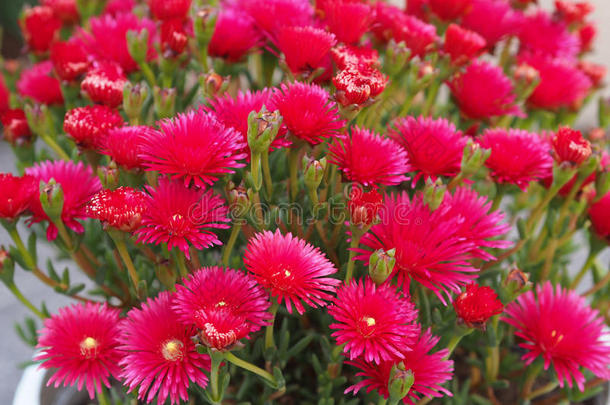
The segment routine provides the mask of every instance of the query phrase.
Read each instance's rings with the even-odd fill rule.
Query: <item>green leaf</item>
[[[299,340],[287,353],[287,358],[291,358],[297,355],[309,345],[315,336],[314,334],[309,334]]]
[[[28,250],[33,259],[34,263],[37,263],[37,254],[36,237],[36,233],[32,232],[28,238],[27,247],[28,245]]]

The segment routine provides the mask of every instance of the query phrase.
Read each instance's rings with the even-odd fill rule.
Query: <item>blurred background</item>
[[[5,286],[0,285],[0,328],[2,335],[0,342],[0,405],[11,405],[15,388],[21,376],[22,370],[18,367],[32,358],[32,349],[19,339],[14,330],[15,322],[22,323],[23,319],[31,314],[9,293]],[[36,0],[0,0],[0,25],[2,29],[2,55],[6,58],[15,58],[20,55],[22,48],[17,19],[24,4],[34,4]],[[594,53],[590,59],[610,68],[610,0],[589,0],[596,6],[592,19],[597,23],[598,36]],[[28,273],[20,270],[16,275],[16,282],[26,296],[38,306],[43,300],[51,312],[67,303],[67,299],[56,294]],[[0,172],[15,172],[14,160],[9,144],[0,141]],[[595,126],[597,110],[594,102],[583,113],[578,122],[579,128],[587,130]],[[42,264],[49,258],[56,260],[51,249],[39,241],[39,260]],[[0,245],[8,245],[9,239],[3,228],[0,228]],[[71,271],[71,277],[77,282],[85,282],[85,277],[79,277],[78,271]],[[553,6],[553,0],[539,0],[542,6],[550,10]],[[579,268],[584,258],[579,258],[574,268]],[[610,96],[610,87],[601,92],[606,96]],[[70,263],[55,266],[61,270]],[[608,253],[601,259],[608,263]],[[391,3],[404,3],[395,0]]]

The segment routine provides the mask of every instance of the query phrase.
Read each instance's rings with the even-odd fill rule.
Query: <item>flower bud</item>
[[[402,72],[406,64],[409,60],[411,56],[411,51],[406,45],[404,41],[397,43],[394,39],[390,39],[386,49],[386,56],[384,62],[384,69],[391,77],[395,77],[397,75]]]
[[[424,190],[424,203],[429,206],[430,211],[434,211],[440,206],[444,199],[447,188],[439,178],[435,182],[427,181]]]
[[[475,142],[471,139],[469,139],[464,149],[463,154],[461,165],[461,170],[462,176],[466,178],[470,177],[476,173],[484,164],[487,159],[491,153],[491,149],[485,149],[481,148],[479,144]]]
[[[178,277],[177,271],[174,271],[169,260],[164,260],[155,266],[155,274],[157,278],[165,287],[170,288],[174,288],[175,283]]]
[[[394,248],[386,251],[379,249],[373,252],[369,260],[369,274],[372,280],[378,285],[383,284],[392,273],[396,261],[395,256],[396,249]]]
[[[524,289],[528,285],[529,281],[529,275],[526,273],[515,267],[509,272],[504,283],[505,286],[511,296],[513,296],[517,293]]]
[[[407,396],[415,380],[414,373],[410,370],[406,370],[403,362],[393,365],[388,383],[388,389],[391,403],[397,403]]]
[[[206,74],[204,74],[199,77],[200,83],[204,96],[208,98],[221,96],[226,90],[228,86],[230,81],[230,77],[223,77],[217,73],[212,70]]]
[[[8,260],[10,260],[10,257],[8,252],[3,246],[1,247],[0,248],[0,272],[4,267],[5,263],[8,263]]]
[[[119,172],[117,166],[115,162],[111,162],[108,166],[100,166],[97,170],[97,174],[104,189],[109,189],[113,190],[118,187],[119,179]]]
[[[60,184],[59,184],[52,178],[47,184],[41,182],[40,187],[40,201],[44,211],[53,223],[60,221],[63,210],[64,198],[64,194]]]
[[[492,288],[485,286],[480,286],[475,283],[471,283],[466,286],[465,291],[458,295],[453,303],[454,309],[459,319],[465,323],[468,327],[485,329],[485,324],[489,318],[502,312],[504,308],[496,293]]]
[[[573,166],[579,166],[589,158],[592,152],[591,145],[582,135],[580,131],[572,129],[568,127],[560,127],[556,134],[552,137],[551,141],[553,149],[553,156],[558,163],[566,162]]]
[[[168,118],[174,115],[176,97],[177,93],[175,88],[164,88],[162,89],[157,86],[155,86],[153,90],[153,95],[155,111],[160,119]]]
[[[27,120],[25,112],[21,109],[10,109],[0,114],[0,121],[3,127],[3,133],[4,139],[12,145],[21,145],[29,143],[31,139],[31,132]]]
[[[307,188],[315,190],[319,187],[324,176],[324,174],[327,165],[326,158],[323,158],[319,160],[316,160],[306,155],[303,158],[303,164],[304,182]]]
[[[605,138],[606,134],[605,130],[602,128],[597,127],[591,130],[588,135],[589,140],[593,142],[597,142],[602,140]]]
[[[211,6],[204,5],[197,7],[193,7],[193,29],[197,44],[199,49],[206,49],[213,35],[218,15],[217,11]]]
[[[134,60],[138,64],[142,64],[146,62],[147,55],[148,51],[148,37],[149,33],[148,30],[143,29],[142,31],[129,30],[126,35],[127,41],[127,45],[129,53]]]
[[[47,106],[43,104],[37,104],[33,106],[29,105],[25,105],[25,113],[29,127],[35,134],[39,135],[43,134],[54,133],[53,126],[54,126],[52,117],[49,111]]]
[[[349,198],[348,205],[350,216],[350,224],[360,227],[371,226],[377,219],[378,213],[383,203],[383,198],[376,189],[366,192],[359,188],[352,188]]]
[[[533,67],[524,63],[519,65],[516,69],[514,73],[515,82],[516,82],[515,88],[515,92],[518,96],[520,100],[526,100],[531,94],[540,82],[540,73]]]
[[[14,262],[9,253],[2,245],[0,248],[0,280],[8,285],[12,284],[14,279]]]
[[[248,117],[248,127],[247,136],[248,144],[251,150],[252,154],[259,154],[267,152],[271,144],[277,135],[282,122],[282,118],[277,110],[273,112],[268,112],[264,105],[263,107],[259,112],[251,111]]]
[[[235,186],[235,183],[229,182],[227,189],[227,193],[229,205],[230,212],[233,219],[238,218],[242,218],[246,217],[251,205],[251,201],[250,194],[243,185]]]
[[[144,82],[133,84],[131,82],[127,82],[123,90],[123,108],[127,116],[131,119],[140,117],[144,104],[148,98],[149,94],[149,86]]]

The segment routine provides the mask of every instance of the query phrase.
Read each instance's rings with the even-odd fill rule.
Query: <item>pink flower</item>
[[[57,388],[63,382],[64,386],[76,386],[79,391],[85,386],[91,399],[100,391],[103,385],[110,387],[109,377],[118,378],[121,371],[118,364],[122,356],[118,349],[119,321],[120,311],[101,304],[85,303],[59,309],[58,313],[51,316],[44,321],[44,327],[39,333],[38,347],[42,352],[35,357],[35,361],[43,361],[41,367],[47,369],[57,369],[47,383],[47,387],[52,384]]]
[[[51,45],[50,56],[55,72],[61,80],[72,81],[87,72],[89,65],[88,55],[81,42],[78,38],[73,37],[67,41],[56,41]]]
[[[289,84],[282,83],[280,88],[275,93],[272,99],[271,104],[280,111],[284,124],[292,135],[313,145],[320,143],[325,138],[333,137],[339,134],[345,123],[339,116],[336,104],[330,100],[330,96],[326,90],[314,84],[307,84],[299,82],[294,82]]]
[[[488,319],[503,312],[504,307],[497,294],[491,287],[481,286],[475,283],[471,283],[467,285],[465,290],[457,296],[453,303],[454,308],[458,318],[471,328],[476,327],[480,327],[484,328]]]
[[[140,227],[145,209],[145,195],[141,191],[128,187],[121,186],[114,190],[105,189],[94,195],[87,205],[86,210],[88,216],[98,220],[103,224],[104,228],[111,227],[126,232],[132,232]]]
[[[375,18],[374,9],[369,5],[365,3],[340,0],[327,0],[323,6],[324,18],[330,32],[336,35],[337,41],[347,44],[353,44],[358,42],[364,33],[368,31]]]
[[[265,231],[256,235],[248,241],[244,258],[244,264],[260,285],[269,290],[272,296],[277,297],[278,303],[285,302],[287,309],[291,314],[293,304],[299,315],[305,312],[302,302],[312,307],[322,306],[326,305],[326,301],[331,299],[336,287],[341,281],[329,276],[337,272],[337,270],[321,251],[301,239],[294,237],[289,233],[283,236],[278,229],[275,233]]]
[[[576,57],[579,52],[580,44],[578,37],[570,33],[566,24],[563,22],[552,19],[551,15],[541,10],[534,14],[526,17],[519,33],[519,38],[522,51],[526,53],[532,53],[551,58],[556,58],[560,57],[568,59],[572,59]]]
[[[172,295],[168,292],[161,292],[156,299],[149,298],[140,308],[134,308],[130,310],[125,320],[121,323],[120,348],[124,354],[119,363],[123,368],[122,376],[130,392],[138,389],[138,399],[151,403],[157,397],[158,404],[165,403],[168,396],[172,405],[188,400],[188,389],[191,382],[202,388],[207,385],[208,379],[206,373],[210,368],[209,356],[198,353],[192,338],[197,332],[193,326],[186,326],[180,323],[177,315],[172,309]]]
[[[73,23],[78,21],[79,15],[77,7],[76,0],[42,0],[41,3],[43,5],[51,8],[56,16],[60,18],[63,22],[68,23]]]
[[[472,5],[472,0],[430,0],[429,3],[430,9],[440,18],[445,21],[449,21],[457,19],[463,15],[469,12]]]
[[[218,350],[227,349],[242,338],[247,338],[249,334],[257,331],[267,324],[272,315],[267,311],[270,306],[268,295],[256,282],[252,277],[240,271],[232,269],[224,269],[220,267],[204,267],[193,273],[183,280],[183,285],[176,285],[176,291],[173,307],[179,317],[180,321],[187,325],[195,325],[199,330],[205,344]]]
[[[379,55],[376,49],[369,47],[359,47],[347,45],[338,45],[331,50],[333,60],[339,70],[343,70],[349,67],[354,67],[357,69],[369,67],[372,68],[377,68],[380,66]]]
[[[157,245],[161,243],[166,243],[169,251],[177,246],[189,259],[189,242],[197,249],[203,249],[215,245],[223,244],[213,232],[214,229],[225,229],[229,227],[225,223],[230,221],[227,217],[228,209],[223,199],[214,193],[213,190],[189,189],[181,182],[160,178],[156,189],[149,186],[145,187],[150,195],[147,199],[141,228],[135,233],[139,235],[138,241]]]
[[[389,284],[376,286],[368,276],[364,281],[353,281],[340,287],[337,291],[337,296],[329,307],[328,312],[335,322],[330,324],[330,328],[336,330],[331,334],[337,341],[337,345],[345,344],[344,351],[351,360],[361,356],[367,362],[373,362],[377,364],[387,361],[400,359],[405,352],[409,351],[417,336],[417,326],[415,322],[417,315],[417,311],[410,299],[397,292],[396,287]]]
[[[455,176],[460,172],[463,150],[466,144],[466,140],[461,131],[458,131],[454,125],[445,119],[407,117],[398,119],[388,131],[388,135],[405,149],[412,171],[417,172],[412,181],[414,186],[420,178],[436,180],[438,176]]]
[[[356,65],[349,65],[338,73],[332,80],[336,89],[335,96],[338,102],[344,106],[353,105],[363,105],[378,96],[385,89],[388,79],[385,75],[375,68],[364,64],[363,62]]]
[[[406,152],[394,141],[365,128],[353,127],[351,136],[345,135],[337,138],[329,148],[329,162],[338,166],[339,168],[350,181],[359,183],[365,186],[396,185],[408,179],[404,174],[410,169]]]
[[[393,37],[396,42],[405,41],[406,45],[411,50],[412,55],[421,57],[427,53],[432,48],[433,48],[438,39],[435,26],[427,23],[415,17],[407,15],[404,15],[402,19],[394,22],[400,24],[396,29]]]
[[[220,57],[224,58],[231,62],[236,62],[240,60],[251,50],[262,45],[264,41],[261,31],[257,27],[254,21],[249,15],[237,8],[222,8],[219,13],[211,40],[208,46],[208,51],[211,56]]]
[[[40,62],[23,71],[16,85],[18,93],[24,97],[28,97],[36,102],[44,104],[63,104],[63,97],[59,82],[52,74],[53,67],[52,62],[48,61]]]
[[[555,159],[560,163],[566,162],[573,165],[578,166],[588,160],[592,153],[591,145],[589,141],[585,139],[580,131],[561,126],[558,130],[551,138],[551,142],[553,149]]]
[[[610,242],[610,217],[608,213],[610,209],[610,192],[607,192],[601,199],[590,206],[589,211],[589,216],[594,230],[599,237]]]
[[[607,342],[609,337],[603,320],[598,311],[590,308],[585,299],[573,291],[565,289],[558,285],[555,287],[549,281],[537,286],[536,291],[528,291],[519,296],[516,301],[507,306],[502,320],[516,328],[515,335],[522,338],[524,342],[518,345],[527,351],[522,358],[528,366],[538,357],[543,357],[545,371],[552,363],[561,388],[566,383],[571,388],[574,381],[580,390],[584,391],[585,378],[579,367],[584,367],[603,379],[610,379],[610,346]]]
[[[558,16],[568,24],[579,23],[584,23],[585,18],[594,11],[594,6],[587,0],[580,2],[561,0],[555,0],[555,5]]]
[[[511,81],[504,73],[501,68],[490,63],[482,61],[475,61],[467,67],[465,71],[454,77],[448,84],[462,113],[467,116],[474,119],[482,119],[505,115],[521,115],[522,113],[519,107],[515,105],[516,99]]]
[[[487,129],[478,141],[481,148],[491,149],[491,154],[484,164],[489,168],[491,177],[497,182],[514,184],[525,191],[531,181],[545,178],[551,174],[553,160],[549,152],[548,144],[537,134],[517,129],[506,130],[501,128]]]
[[[112,62],[100,62],[88,71],[84,79],[81,83],[81,90],[86,93],[93,102],[100,103],[112,108],[118,107],[123,101],[123,87],[128,81],[120,66]]]
[[[38,183],[43,182],[47,183],[53,178],[60,187],[63,193],[63,203],[61,219],[67,227],[78,233],[84,233],[84,227],[76,220],[87,218],[85,206],[93,196],[102,188],[99,180],[93,173],[92,169],[81,162],[77,163],[62,161],[46,161],[35,164],[31,167],[26,168],[25,173],[35,178]],[[58,231],[56,226],[52,223],[44,211],[40,202],[39,193],[35,193],[30,206],[33,213],[32,222],[37,223],[43,221],[50,221],[47,230],[47,238],[52,241],[57,237]]]
[[[167,20],[176,18],[181,19],[185,18],[191,6],[191,0],[147,0],[150,10],[150,11],[154,18],[161,20]]]
[[[172,119],[166,119],[159,122],[159,129],[142,141],[141,157],[147,170],[156,171],[168,175],[172,178],[182,180],[186,186],[192,183],[199,187],[211,185],[224,175],[228,173],[234,173],[234,169],[245,166],[238,161],[245,158],[243,139],[238,132],[224,126],[211,114],[193,111],[178,114]]]
[[[190,23],[178,18],[168,20],[163,20],[160,27],[162,49],[164,53],[168,53],[173,57],[180,54],[184,51],[188,44],[189,35],[193,35],[187,31],[192,29],[186,25]]]
[[[450,24],[445,33],[445,41],[443,47],[443,51],[450,56],[452,64],[461,65],[466,64],[480,55],[484,51],[486,44],[485,39],[475,32],[466,29],[454,24]]]
[[[12,145],[23,145],[29,143],[31,139],[31,133],[24,110],[20,109],[8,109],[0,112],[0,122],[3,128],[3,138]]]
[[[105,135],[110,129],[122,126],[124,122],[119,112],[106,106],[100,105],[80,107],[68,111],[65,116],[63,128],[67,135],[74,140],[77,145],[84,149],[95,149],[103,140]]]
[[[316,69],[324,67],[325,58],[329,58],[329,51],[336,43],[335,35],[324,30],[310,26],[284,26],[280,30],[277,44],[278,48],[285,56],[286,63],[293,74],[301,74],[308,75],[313,73]]]
[[[108,129],[101,137],[98,144],[98,152],[110,156],[113,161],[127,169],[131,170],[144,168],[144,162],[141,156],[141,151],[144,141],[154,136],[154,130],[146,126],[125,126]]]
[[[52,8],[45,6],[36,6],[31,8],[26,8],[24,12],[23,20],[21,20],[21,28],[27,44],[31,51],[38,54],[47,52],[55,38],[58,36],[62,23],[60,19],[54,15]]]
[[[444,395],[453,396],[450,392],[440,385],[453,378],[453,361],[445,359],[448,354],[448,349],[443,349],[434,353],[429,353],[438,342],[440,338],[432,335],[429,328],[422,334],[418,325],[417,330],[417,339],[410,351],[404,353],[402,358],[397,361],[387,361],[376,364],[359,359],[345,362],[362,370],[356,374],[365,378],[362,381],[346,389],[345,393],[353,392],[355,394],[360,390],[366,388],[368,392],[376,389],[379,395],[387,399],[389,395],[388,387],[392,369],[395,364],[402,363],[405,369],[412,371],[414,378],[414,382],[407,396],[403,401],[406,404],[413,405],[421,398],[439,398]]]
[[[367,192],[359,187],[352,187],[349,197],[348,204],[348,208],[350,216],[350,224],[362,227],[373,224],[377,221],[379,211],[383,204],[383,197],[375,188]]]
[[[487,41],[488,46],[492,46],[502,39],[503,37],[517,34],[522,24],[522,15],[518,12],[513,10],[508,0],[472,0],[470,11],[465,14],[462,18],[462,26],[478,33]]]
[[[237,4],[251,16],[255,21],[258,28],[265,33],[266,36],[275,42],[279,38],[281,28],[288,26],[305,26],[313,24],[313,9],[311,3],[305,0],[237,0]]]
[[[30,208],[31,201],[38,196],[38,182],[31,176],[26,175],[21,177],[14,176],[9,173],[0,173],[0,188],[2,192],[0,195],[0,218],[11,221],[17,218]]]

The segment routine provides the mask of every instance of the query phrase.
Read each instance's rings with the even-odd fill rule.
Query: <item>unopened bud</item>
[[[167,288],[174,288],[175,283],[177,279],[178,274],[173,268],[169,260],[165,260],[155,266],[155,274],[158,280]]]
[[[394,39],[391,39],[388,44],[386,50],[386,57],[384,60],[384,70],[392,77],[396,76],[403,71],[406,64],[409,60],[411,56],[411,51],[406,45],[404,41],[396,43]]]
[[[268,112],[264,105],[263,107],[259,112],[251,111],[248,117],[248,127],[247,136],[248,144],[251,150],[252,154],[261,154],[267,151],[278,133],[282,122],[282,118],[277,110],[273,112]]]
[[[514,76],[516,84],[515,88],[515,92],[521,100],[527,99],[534,90],[540,81],[540,73],[533,67],[527,64],[521,64],[515,69]]]
[[[141,116],[142,109],[149,95],[149,86],[144,82],[133,84],[131,82],[127,82],[123,91],[123,107],[126,114],[130,119],[137,118]]]
[[[0,280],[7,285],[14,283],[14,262],[9,253],[2,245],[0,248]]]
[[[4,266],[4,265],[10,258],[8,251],[3,247],[0,247],[0,270],[2,270]]]
[[[316,160],[305,155],[302,162],[303,164],[304,182],[306,187],[309,189],[316,190],[319,186],[324,176],[324,174],[327,165],[326,158],[323,158],[319,160]]]
[[[487,159],[491,153],[491,149],[485,149],[481,148],[479,144],[474,141],[469,139],[464,149],[463,154],[461,165],[461,172],[463,177],[468,178],[475,174],[484,164]]]
[[[139,31],[129,30],[126,35],[127,41],[127,45],[129,53],[133,59],[137,64],[142,64],[146,62],[148,51],[148,41],[149,33],[147,29],[143,29]]]
[[[211,71],[206,74],[200,75],[200,85],[202,89],[204,96],[209,98],[214,97],[221,96],[226,90],[229,84],[230,77],[222,78],[224,77],[213,71]]]
[[[605,130],[602,128],[594,128],[589,132],[588,137],[590,141],[595,142],[601,141],[605,138],[606,134]]]
[[[104,189],[109,189],[113,190],[117,188],[119,181],[119,172],[117,166],[115,162],[111,162],[108,166],[102,166],[98,167],[97,172],[98,177]]]
[[[427,181],[424,190],[424,203],[429,206],[430,211],[434,211],[440,206],[444,199],[447,188],[439,178],[435,182]]]
[[[226,189],[228,189],[227,194],[228,195],[229,207],[231,214],[232,218],[244,218],[247,214],[250,208],[251,202],[250,195],[246,189],[243,185],[235,186],[231,181]]]
[[[26,105],[24,108],[28,126],[36,134],[40,136],[41,134],[44,135],[54,133],[53,126],[54,128],[53,120],[51,114],[46,105],[42,104],[33,105]]]
[[[153,91],[153,95],[155,111],[160,119],[167,118],[173,116],[175,109],[176,93],[176,89],[172,88],[164,88],[162,89],[157,86],[155,86]]]
[[[528,274],[515,267],[509,273],[505,281],[505,285],[513,294],[522,290],[529,282],[529,278]]]
[[[60,221],[63,210],[64,198],[64,194],[61,185],[57,183],[53,178],[47,183],[40,182],[40,200],[42,208],[49,218],[54,223]]]
[[[388,384],[388,389],[390,397],[390,403],[397,403],[407,396],[414,382],[415,378],[413,372],[410,370],[406,370],[403,362],[396,364],[392,367]]]
[[[373,252],[369,260],[369,274],[372,280],[378,285],[383,284],[392,273],[396,262],[395,255],[396,249],[394,248],[386,251],[379,249]]]
[[[206,49],[212,37],[218,16],[217,10],[207,5],[201,5],[199,6],[193,7],[193,12],[192,16],[193,20],[193,30],[197,43],[198,49]]]

